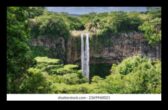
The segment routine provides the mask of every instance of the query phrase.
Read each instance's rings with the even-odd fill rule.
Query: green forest
[[[68,44],[69,39],[73,39],[72,32],[78,31],[76,32],[85,31],[90,32],[92,36],[98,37],[99,41],[96,47],[104,48],[112,45],[109,39],[109,35],[115,35],[116,37],[121,33],[138,32],[143,33],[145,39],[151,47],[161,43],[161,8],[148,7],[146,12],[129,12],[119,11],[99,13],[93,13],[77,16],[73,16],[67,13],[61,12],[63,13],[51,12],[44,7],[7,7],[7,93],[48,93],[80,94],[117,94],[136,94],[161,93],[161,59],[153,59],[137,54],[128,57],[123,59],[117,63],[110,65],[110,74],[102,73],[100,75],[92,73],[92,76],[89,81],[82,73],[79,63],[66,63],[67,56],[63,56],[68,52],[60,50],[63,48],[61,47],[51,50],[45,47],[31,46],[31,40],[34,39],[46,38],[55,39],[62,38],[65,40],[65,44]],[[80,42],[76,41],[78,43],[70,45],[77,45],[79,52],[80,50]],[[90,46],[95,42],[92,39]],[[102,65],[101,69],[107,69]],[[53,53],[58,51],[57,56]]]

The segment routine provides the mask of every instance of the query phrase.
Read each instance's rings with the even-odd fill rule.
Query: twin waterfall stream
[[[88,81],[89,79],[89,33],[84,34],[87,36],[85,38],[83,32],[81,35],[81,64],[82,74],[87,77]]]

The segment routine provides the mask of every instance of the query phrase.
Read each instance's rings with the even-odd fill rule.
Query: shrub
[[[150,59],[141,57],[142,56],[134,56],[125,59],[119,64],[118,65],[114,65],[114,67],[112,67],[112,74],[106,77],[106,79],[97,85],[97,86],[108,93],[160,93],[161,91],[161,65],[159,60],[155,61],[151,61]]]
[[[102,80],[102,78],[98,76],[94,76],[92,79],[92,82],[95,83],[96,83]]]
[[[69,86],[68,88],[68,85],[74,85],[83,83],[87,82],[86,78],[82,76],[80,69],[79,71],[77,65],[73,65],[71,64],[65,65],[61,64],[59,59],[53,59],[46,57],[36,57],[35,59],[36,63],[34,66],[34,67],[29,68],[22,79],[22,82],[20,86],[20,92],[29,93],[50,93],[56,90],[54,89],[57,89],[58,94],[61,90],[62,93],[67,93],[65,92],[69,90],[69,92],[74,91],[76,91],[76,89],[77,86]],[[63,86],[63,84],[67,86],[64,87],[60,87],[62,83]],[[55,85],[58,85],[59,88],[55,87]],[[77,91],[81,91],[79,90],[77,90]]]
[[[145,62],[145,59],[140,57],[141,56],[132,56],[134,57],[130,57],[123,60],[122,63],[121,63],[116,66],[117,65],[113,65],[112,70],[113,73],[118,73],[126,75],[127,74],[133,71],[133,69],[134,71],[136,67],[140,65],[138,64],[141,64],[144,60]]]
[[[91,84],[87,83],[87,79],[81,74],[81,70],[78,70],[78,66],[70,64],[66,65],[62,65],[59,61],[58,59],[52,59],[45,57],[39,57],[35,58],[37,62],[35,66],[30,68],[29,68],[22,79],[22,83],[19,87],[19,92],[28,93],[107,93],[105,94],[120,93],[160,93],[161,91],[161,62],[158,60],[152,60],[138,55],[136,56],[130,57],[123,60],[122,62],[118,64],[114,64],[112,67],[112,73],[104,79],[98,76],[94,76],[92,79],[92,83]],[[53,71],[54,69],[56,73],[48,73]],[[7,80],[10,81],[10,79]]]
[[[50,90],[50,86],[48,82],[47,81],[47,80],[42,72],[43,71],[38,70],[40,69],[35,69],[31,68],[28,70],[28,74],[26,74],[22,83],[20,86],[20,92],[25,93],[48,93]]]

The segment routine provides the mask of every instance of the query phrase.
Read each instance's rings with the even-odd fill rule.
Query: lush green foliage
[[[145,58],[139,56],[135,56],[128,58],[124,59],[120,64],[114,64],[111,68],[111,74],[107,77],[104,72],[106,70],[99,71],[100,76],[92,75],[91,84],[89,84],[86,78],[82,75],[78,65],[70,64],[63,64],[62,59],[53,59],[46,57],[41,56],[50,56],[49,49],[44,47],[34,48],[29,46],[29,41],[31,38],[42,37],[49,37],[56,38],[61,37],[65,38],[65,44],[70,36],[70,30],[87,30],[93,33],[101,42],[97,41],[93,39],[91,42],[91,47],[93,42],[102,43],[104,47],[112,45],[109,39],[109,35],[121,33],[122,32],[139,31],[139,29],[144,32],[145,37],[151,44],[155,44],[161,40],[161,20],[160,9],[156,9],[155,11],[149,9],[148,13],[122,12],[100,13],[100,14],[93,13],[76,17],[71,16],[65,13],[57,13],[47,12],[44,8],[38,7],[8,7],[7,10],[7,79],[7,87],[8,93],[111,93],[161,93],[161,63],[159,60],[155,61]],[[100,52],[99,45],[95,45],[95,48],[98,48]],[[79,43],[75,45],[81,45]],[[38,58],[37,55],[41,55]],[[30,51],[32,50],[34,54]],[[105,75],[106,77],[102,76]]]
[[[100,82],[100,84],[98,81],[98,88],[103,89],[100,91],[103,91],[107,93],[160,93],[161,91],[161,65],[160,61],[151,61],[150,59],[139,57],[141,56],[133,56],[122,61],[120,64],[112,66],[112,73],[109,77],[108,75],[105,80]]]
[[[85,26],[86,29],[92,32],[96,32],[100,34],[114,33],[125,32],[134,31],[138,31],[138,27],[141,23],[142,21],[139,16],[141,14],[139,13],[134,13],[118,12],[114,12],[110,13],[106,13],[96,14],[91,14],[83,16],[82,17],[81,19],[85,22],[86,25]]]
[[[78,17],[68,16],[67,14],[67,21],[69,22],[68,25],[70,30],[84,30],[85,27],[84,26],[80,19]]]
[[[25,71],[32,63],[32,56],[30,48],[28,44],[30,38],[28,24],[27,22],[29,18],[32,18],[39,15],[43,14],[44,8],[40,7],[39,8],[37,7],[8,7],[7,10],[7,51],[7,68],[8,66],[7,75],[7,82],[8,92],[16,92],[19,90],[18,87],[20,83],[21,79],[20,78]]]
[[[39,16],[33,19],[30,19],[29,21],[29,25],[31,29],[31,35],[34,37],[45,36],[45,35],[53,37],[54,34],[54,37],[62,37],[67,38],[69,34],[69,32],[68,28],[63,19],[59,16],[58,16],[51,14],[45,14],[40,16]]]
[[[98,13],[91,13],[86,15],[76,16],[72,16],[66,13],[56,13],[44,11],[42,15],[35,18],[29,20],[29,25],[31,28],[31,35],[35,37],[43,36],[47,35],[48,36],[61,37],[59,36],[67,38],[71,34],[69,34],[71,30],[84,30],[84,29],[89,31],[95,33],[100,36],[103,37],[109,36],[111,34],[117,34],[123,32],[139,31],[143,31],[145,35],[145,37],[149,42],[150,44],[155,43],[161,40],[161,9],[159,8],[149,8],[147,13],[131,12],[120,12],[102,13],[96,14]],[[36,10],[37,16],[40,12],[41,10],[40,8],[37,12]]]
[[[7,80],[8,86],[8,91],[13,92],[17,92],[18,83],[20,82],[18,79],[20,76],[27,68],[30,65],[31,61],[31,52],[29,47],[27,44],[29,38],[28,29],[26,25],[26,20],[28,16],[28,8],[24,7],[23,8],[15,7],[8,7],[7,10],[7,49],[7,65],[8,67],[7,74],[8,82]]]
[[[161,91],[161,65],[160,61],[151,61],[150,59],[139,57],[141,56],[134,56],[126,59],[121,62],[120,64],[112,66],[112,73],[104,79],[98,76],[93,76],[91,84],[88,84],[86,78],[81,75],[81,71],[77,69],[77,65],[67,64],[69,65],[64,65],[60,63],[60,60],[56,59],[52,59],[45,57],[39,57],[35,58],[36,62],[35,66],[28,69],[27,73],[23,79],[23,81],[20,87],[20,91],[22,92],[31,93],[111,93],[160,93]]]
[[[148,40],[150,44],[155,44],[161,41],[161,9],[159,8],[155,8],[157,9],[153,8],[156,10],[149,10],[148,15],[149,13],[149,17],[145,19],[145,20],[141,26],[138,28],[143,31],[146,39]]]
[[[23,78],[22,83],[19,88],[20,92],[31,93],[49,93],[55,91],[56,91],[55,85],[57,85],[61,86],[61,84],[70,85],[78,84],[83,83],[87,81],[86,78],[81,75],[81,71],[79,70],[77,65],[70,64],[66,65],[63,65],[59,59],[53,59],[46,57],[36,57],[35,59],[36,65],[35,63],[34,67],[29,68]]]
[[[59,13],[45,12],[44,14],[33,19],[30,19],[29,21],[29,25],[32,29],[31,30],[31,35],[34,37],[45,36],[45,35],[53,37],[53,36],[56,37],[62,37],[67,38],[69,36],[70,30],[83,30],[84,28],[84,27],[79,18],[71,16],[67,14],[63,13]]]

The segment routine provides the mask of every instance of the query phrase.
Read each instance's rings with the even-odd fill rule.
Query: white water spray
[[[86,33],[86,39],[85,37],[86,41],[84,43],[84,37],[82,33],[81,35],[81,67],[83,75],[86,76],[89,80],[89,33]]]

